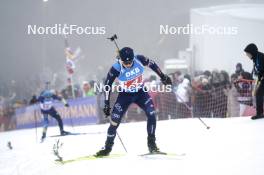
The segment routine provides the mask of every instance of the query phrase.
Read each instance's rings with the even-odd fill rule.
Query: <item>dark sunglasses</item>
[[[129,61],[123,61],[124,66],[125,65],[129,65],[133,63],[133,60]]]

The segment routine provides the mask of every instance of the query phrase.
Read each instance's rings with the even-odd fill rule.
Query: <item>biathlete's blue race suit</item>
[[[160,151],[159,150],[155,143],[156,117],[154,105],[152,100],[148,93],[144,89],[143,79],[142,76],[146,65],[159,75],[161,79],[164,84],[171,84],[171,79],[166,75],[162,73],[162,72],[155,62],[147,58],[142,55],[135,55],[130,53],[132,49],[126,47],[120,50],[120,55],[121,59],[114,63],[111,68],[107,75],[107,78],[105,82],[106,87],[109,87],[106,91],[105,105],[104,112],[106,116],[110,115],[110,106],[109,101],[110,97],[111,87],[115,79],[118,78],[121,89],[118,96],[113,108],[110,118],[110,125],[107,132],[107,138],[105,143],[105,147],[96,154],[98,156],[103,156],[107,155],[111,152],[114,141],[116,135],[116,131],[120,123],[123,116],[127,110],[130,104],[135,103],[146,113],[147,119],[148,146],[150,152]],[[128,60],[131,66],[126,68],[123,63],[126,63],[126,59]],[[122,60],[122,54],[125,55]]]
[[[62,98],[54,94],[49,90],[44,90],[40,95],[38,98],[38,102],[40,102],[40,106],[41,112],[43,116],[44,120],[43,131],[41,140],[43,141],[46,137],[46,134],[49,122],[48,118],[48,114],[49,115],[54,118],[55,118],[58,123],[60,130],[61,135],[65,135],[69,133],[69,132],[64,131],[63,127],[63,123],[61,117],[58,112],[57,112],[53,106],[54,100],[56,100],[63,101],[63,102],[67,108],[69,106],[67,102]]]

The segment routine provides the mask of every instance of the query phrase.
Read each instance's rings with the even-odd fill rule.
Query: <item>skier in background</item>
[[[49,85],[50,83],[48,82],[47,81],[45,90],[41,92],[40,96],[38,98],[38,102],[40,102],[40,106],[41,112],[43,116],[44,120],[43,132],[42,133],[41,142],[43,142],[46,137],[46,134],[48,126],[49,121],[48,118],[49,115],[57,120],[60,130],[60,134],[62,135],[66,135],[70,133],[66,131],[64,131],[63,127],[63,123],[61,117],[53,106],[53,104],[54,100],[58,100],[63,102],[66,107],[69,107],[69,105],[65,99],[60,97],[56,95],[50,90]]]
[[[105,82],[106,89],[105,92],[105,101],[104,112],[106,116],[110,116],[110,97],[111,87],[115,79],[118,78],[120,84],[121,90],[114,105],[111,115],[110,120],[110,125],[107,132],[107,138],[104,146],[101,150],[96,153],[96,156],[107,156],[111,152],[115,137],[116,137],[116,131],[120,123],[123,116],[127,110],[130,104],[135,103],[144,110],[147,116],[147,132],[148,134],[147,143],[150,154],[151,153],[159,152],[159,149],[156,144],[155,130],[156,128],[156,117],[154,105],[152,100],[148,93],[144,90],[143,78],[144,66],[148,66],[150,68],[159,75],[163,84],[168,85],[172,84],[171,80],[168,75],[163,74],[162,72],[155,62],[146,57],[142,55],[135,55],[132,49],[128,47],[123,47],[119,52],[119,56],[121,59],[117,60],[115,64],[114,63],[107,75],[107,78]]]

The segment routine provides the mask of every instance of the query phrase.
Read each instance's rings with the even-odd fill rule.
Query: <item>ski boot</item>
[[[149,135],[148,138],[148,148],[150,153],[155,153],[160,152],[159,148],[157,146],[155,141],[156,141],[155,135]]]
[[[104,147],[99,151],[95,154],[95,157],[99,157],[108,156],[112,150],[113,143],[106,143]]]
[[[71,134],[70,132],[62,130],[60,133],[62,137],[63,136]]]
[[[39,142],[43,143],[46,137],[46,132],[43,132],[41,139],[41,141]]]

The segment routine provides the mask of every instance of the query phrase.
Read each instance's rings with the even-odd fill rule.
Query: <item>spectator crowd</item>
[[[229,75],[225,70],[199,71],[192,77],[187,74],[177,71],[171,74],[170,75],[173,81],[172,92],[166,93],[150,92],[155,104],[160,119],[196,117],[229,117],[242,116],[247,106],[254,106],[252,93],[254,85],[252,74],[243,70],[242,63],[238,63],[233,74]],[[7,91],[2,83],[0,94],[0,130],[12,129],[12,117],[16,108],[29,105],[33,103],[43,88],[41,81],[32,79],[29,87],[21,85],[19,86],[17,82],[11,82],[11,87],[10,85]],[[102,93],[97,92],[94,88],[95,83],[103,83],[92,80],[79,83],[73,83],[71,78],[67,78],[65,82],[61,80],[57,80],[53,85],[54,88],[58,89],[56,84],[66,84],[60,90],[56,90],[55,93],[67,99],[78,98],[82,98],[94,96],[101,96],[97,99],[101,99]],[[151,75],[149,78],[145,79],[145,86],[159,85],[160,84],[155,75]],[[140,113],[135,105],[128,112],[128,116],[134,117]]]

